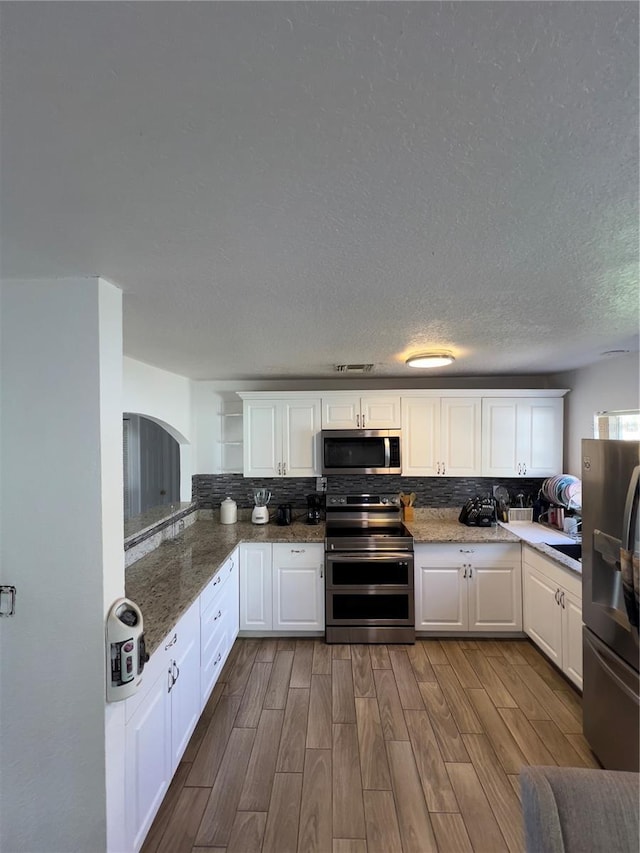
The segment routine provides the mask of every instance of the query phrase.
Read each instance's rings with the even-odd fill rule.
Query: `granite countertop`
[[[198,520],[175,539],[165,541],[156,549],[128,567],[125,576],[125,594],[140,606],[143,614],[147,649],[151,654],[220,568],[237,545],[242,542],[289,543],[313,542],[324,543],[325,524],[309,525],[295,520],[292,525],[281,527],[274,524],[258,525],[242,520],[232,525],[223,525],[213,520]],[[516,543],[522,538],[498,524],[488,528],[468,527],[458,522],[458,510],[440,510],[416,509],[414,521],[406,522],[416,544],[444,542],[465,542]],[[581,564],[544,544],[528,542],[531,546],[564,567],[580,574]]]
[[[496,525],[488,527],[470,527],[460,523],[457,519],[457,513],[455,518],[422,516],[417,513],[413,522],[404,522],[413,535],[415,544],[442,542],[486,542],[513,543],[520,542],[519,537],[507,530]]]
[[[266,542],[270,543],[313,542],[324,543],[324,525],[307,525],[298,521],[285,528],[274,524],[256,525],[244,520],[230,526],[211,521],[197,521],[174,539],[165,541],[155,550],[129,566],[125,575],[125,594],[142,609],[147,650],[151,654],[220,568],[230,554],[240,542]]]
[[[569,570],[578,575],[582,575],[582,563],[556,550],[549,545],[544,543],[523,541],[523,543],[559,564],[564,568]]]

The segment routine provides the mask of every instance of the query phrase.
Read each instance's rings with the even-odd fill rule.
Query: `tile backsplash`
[[[416,493],[416,507],[459,507],[470,497],[491,493],[493,485],[504,485],[512,495],[520,494],[530,495],[535,499],[543,481],[537,478],[518,478],[498,480],[491,478],[406,477],[389,475],[327,477],[327,491],[345,493]],[[306,495],[316,492],[316,478],[246,478],[239,474],[222,474],[218,475],[194,475],[192,482],[192,498],[200,509],[217,509],[224,498],[230,495],[237,503],[239,508],[252,507],[251,492],[257,488],[267,488],[272,492],[271,505],[290,503],[295,508],[306,508]]]

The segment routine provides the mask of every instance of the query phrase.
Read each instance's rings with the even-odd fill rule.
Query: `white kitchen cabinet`
[[[239,630],[239,551],[237,547],[200,595],[201,630],[200,635],[201,649],[200,653],[201,667],[201,706],[204,706],[215,684]]]
[[[239,626],[241,631],[271,631],[273,622],[272,611],[272,545],[268,543],[242,543],[240,547],[240,613]]]
[[[322,429],[398,429],[401,425],[401,409],[400,396],[382,396],[337,395],[322,397]]]
[[[294,398],[288,399],[252,399],[244,401],[243,426],[244,476],[249,477],[307,477],[320,475],[319,438],[321,419],[321,404],[319,398]]]
[[[402,472],[404,476],[479,476],[481,472],[481,398],[467,398],[420,396],[402,397],[402,427],[403,437],[402,460]]]
[[[293,545],[278,543],[248,543],[240,545],[240,631],[263,633],[273,631],[324,631],[324,545],[319,543],[297,543]]]
[[[496,477],[547,477],[561,472],[563,465],[563,401],[561,397],[535,398],[499,397],[482,399],[482,475]]]
[[[522,605],[520,545],[503,543],[448,543],[444,544],[418,544],[415,552],[416,631],[439,633],[483,632],[488,633],[518,632],[522,630]]]
[[[164,671],[152,684],[143,701],[125,727],[125,813],[127,849],[133,851],[139,850],[167,791],[173,774],[171,755],[171,704],[168,693],[168,674]]]
[[[175,628],[178,638],[172,655],[171,672],[173,682],[170,689],[171,713],[171,729],[172,773],[176,769],[201,713],[200,656],[200,639],[199,604],[197,600]]]
[[[524,630],[539,647],[578,687],[582,688],[582,614],[581,577],[562,567],[528,546],[523,546],[524,602]]]
[[[167,790],[174,772],[201,713],[200,690],[200,638],[199,601],[195,600],[154,654],[151,670],[155,677],[150,683],[144,684],[126,708],[125,743],[126,834],[131,849],[138,851]]]
[[[288,630],[319,631],[324,630],[324,545],[317,543],[288,544],[274,543],[273,548],[273,619],[272,624],[274,630]]]

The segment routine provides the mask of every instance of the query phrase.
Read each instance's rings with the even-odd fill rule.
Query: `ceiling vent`
[[[373,368],[373,364],[341,364],[339,365],[335,365],[336,372],[343,373],[369,373]]]

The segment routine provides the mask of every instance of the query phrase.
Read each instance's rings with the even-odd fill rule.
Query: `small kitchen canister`
[[[223,524],[233,524],[237,522],[237,505],[234,500],[227,496],[221,503],[220,508],[220,522]]]

